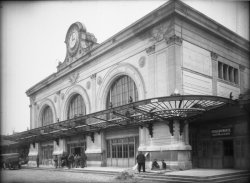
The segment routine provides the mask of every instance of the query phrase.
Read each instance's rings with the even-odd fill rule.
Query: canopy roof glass
[[[41,141],[51,140],[74,135],[81,134],[88,134],[92,132],[99,132],[105,129],[120,126],[145,126],[156,121],[162,121],[167,123],[175,119],[180,120],[192,120],[196,117],[208,111],[227,105],[231,105],[236,103],[236,101],[222,97],[199,95],[177,95],[175,96],[164,97],[158,98],[148,99],[130,103],[122,106],[116,107],[82,116],[76,116],[75,118],[55,123],[41,127],[18,133],[9,136],[5,136],[5,139],[30,143]]]

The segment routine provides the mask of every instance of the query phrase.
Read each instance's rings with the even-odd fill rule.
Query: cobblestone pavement
[[[64,183],[68,182],[73,183],[77,182],[75,183],[102,182],[116,182],[115,176],[109,175],[89,174],[90,173],[68,172],[59,171],[45,170],[39,170],[25,169],[21,169],[19,170],[2,170],[1,173],[1,183]]]

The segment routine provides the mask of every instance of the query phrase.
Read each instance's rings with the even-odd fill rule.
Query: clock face
[[[68,41],[68,51],[71,56],[72,56],[77,52],[79,43],[79,34],[77,29],[73,28],[70,32],[69,34]]]
[[[75,31],[73,31],[70,36],[69,41],[69,47],[72,48],[75,46],[77,39],[77,32]]]

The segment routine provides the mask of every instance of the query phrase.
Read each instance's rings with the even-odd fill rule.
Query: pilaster
[[[240,89],[240,93],[243,94],[245,93],[245,86],[244,88],[245,85],[244,80],[245,82],[244,76],[244,72],[246,68],[245,66],[241,65],[239,67],[239,79]]]
[[[165,38],[166,44],[167,44],[168,54],[168,69],[169,87],[169,92],[172,93],[177,89],[181,94],[183,93],[182,82],[182,39],[181,37],[174,35],[173,36]]]
[[[105,154],[103,153],[104,147],[102,143],[103,143],[104,136],[103,132],[91,132],[86,138],[87,148],[85,152],[85,153],[87,157],[87,166],[102,166],[105,164],[104,159]]]
[[[92,98],[92,107],[91,105],[92,112],[96,112],[96,73],[94,74],[92,74],[90,78],[91,78],[91,84]]]
[[[149,88],[148,86],[147,98],[151,98],[155,97],[155,63],[156,57],[154,53],[155,53],[155,45],[153,45],[151,46],[146,49],[146,53],[148,54],[148,75],[151,77],[148,77],[148,84]]]
[[[39,143],[31,143],[30,145],[28,157],[29,158],[28,165],[28,166],[32,167],[36,167],[37,165],[37,161],[36,163],[37,157],[38,155],[39,157],[39,153],[40,147]]]
[[[217,58],[218,60],[218,55],[216,53],[212,52],[211,53],[212,69],[212,91],[213,95],[217,96],[217,87],[218,71],[218,63]]]

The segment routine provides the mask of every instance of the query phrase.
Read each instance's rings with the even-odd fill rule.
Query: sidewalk
[[[186,176],[199,177],[203,177],[216,176],[230,174],[236,173],[247,172],[247,170],[228,169],[192,169],[188,170],[178,171],[166,172],[165,175]]]
[[[175,176],[194,177],[206,177],[233,174],[245,172],[250,172],[247,170],[227,169],[194,169],[178,171],[179,170],[154,170],[146,169],[146,174],[155,174],[169,176]],[[22,168],[37,169],[51,170],[60,171],[84,172],[95,173],[113,173],[115,174],[126,170],[131,172],[138,173],[137,170],[132,170],[132,166],[131,168],[127,167],[126,168],[116,167],[92,167],[78,168],[74,168],[68,169],[67,167],[61,168],[56,168],[52,166],[50,166],[40,165],[39,168],[35,167],[29,167],[26,165],[22,165]]]

